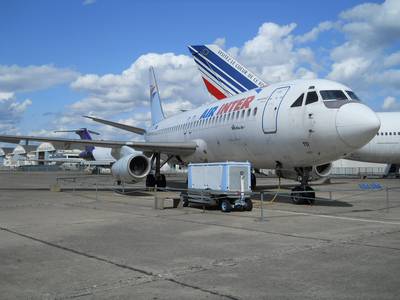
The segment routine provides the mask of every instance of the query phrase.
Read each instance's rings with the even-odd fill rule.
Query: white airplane
[[[266,83],[227,53],[215,45],[199,45],[197,46],[189,46],[190,53],[191,52],[200,72],[206,87],[210,93],[217,99],[222,99],[239,93],[245,90],[266,86]],[[380,130],[372,140],[361,148],[345,156],[346,159],[369,162],[390,164],[389,169],[394,169],[394,172],[398,172],[400,161],[400,113],[396,112],[382,112],[377,114],[381,122]],[[318,91],[321,97],[326,101],[330,101],[330,98],[345,100],[351,99],[359,101],[358,97],[349,90],[344,93],[337,93],[337,91]],[[240,82],[241,86],[235,86],[228,79],[235,80],[236,83]],[[316,175],[313,179],[318,179]],[[325,175],[329,175],[328,171]]]
[[[399,170],[400,160],[400,112],[381,112],[376,113],[381,121],[381,126],[379,131],[373,139],[369,143],[357,150],[351,153],[344,158],[348,159],[368,162],[389,164],[388,172],[395,173],[397,174]]]
[[[353,93],[350,88],[336,82],[318,79],[314,80],[295,80],[272,84],[266,87],[253,89],[216,102],[209,103],[192,110],[165,119],[153,70],[150,68],[151,127],[146,130],[140,129],[145,138],[145,142],[81,140],[27,136],[0,135],[0,141],[18,143],[22,140],[45,141],[66,146],[82,146],[91,145],[121,149],[119,159],[112,165],[112,174],[120,181],[131,182],[147,178],[148,185],[166,186],[165,177],[160,173],[162,153],[168,157],[165,162],[174,159],[182,163],[197,162],[214,162],[231,160],[250,161],[254,168],[276,168],[283,176],[300,178],[301,185],[292,191],[293,202],[299,201],[300,191],[309,190],[308,197],[315,196],[308,184],[311,173],[324,174],[330,167],[330,162],[365,145],[377,132],[380,126],[380,121],[374,112],[365,105],[350,98]],[[345,100],[333,98],[324,101],[319,92],[331,90],[347,95]],[[110,121],[94,118],[98,121],[113,123]],[[121,128],[126,125],[113,122]],[[154,167],[155,174],[150,173]]]

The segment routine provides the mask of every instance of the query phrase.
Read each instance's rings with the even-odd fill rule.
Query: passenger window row
[[[149,135],[158,135],[173,132],[186,131],[184,130],[202,128],[224,123],[231,121],[253,117],[257,116],[257,106],[253,109],[249,108],[250,109],[224,113],[224,114],[220,115],[189,122],[182,124],[162,129],[149,133]]]
[[[378,131],[377,136],[381,135],[380,136],[386,135],[384,136],[393,135],[399,135],[400,137],[400,132],[379,132]]]

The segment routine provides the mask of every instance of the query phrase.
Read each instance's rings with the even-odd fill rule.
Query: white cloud
[[[0,127],[0,132],[11,134],[16,132],[16,127],[18,123],[21,119],[23,115],[26,110],[32,103],[31,99],[26,99],[23,101],[17,101],[13,93],[0,92],[0,118],[1,122]]]
[[[29,99],[21,100],[17,99],[17,93],[46,89],[56,85],[72,81],[78,76],[78,73],[72,70],[68,69],[57,68],[51,65],[32,66],[23,67],[16,65],[6,66],[8,65],[0,65],[0,116],[1,124],[0,131],[8,133],[15,132],[18,124],[26,110],[33,102]]]
[[[256,36],[248,41],[241,47],[235,47],[228,50],[228,52],[253,71],[258,74],[267,82],[275,82],[298,78],[297,76],[305,76],[304,78],[316,77],[316,73],[312,70],[315,66],[314,55],[311,49],[307,48],[297,48],[294,43],[295,39],[293,32],[297,25],[293,23],[286,25],[280,25],[273,23],[264,23],[260,27]],[[299,72],[300,68],[303,71]]]
[[[393,53],[388,56],[384,58],[384,66],[387,67],[391,67],[395,66],[400,65],[400,51]]]
[[[8,66],[6,65],[0,65],[0,92],[14,92],[12,93],[31,91],[49,88],[49,87],[60,84],[72,81],[77,77],[78,73],[69,69],[63,69],[57,68],[51,65],[31,66],[23,67],[15,65]]]
[[[341,13],[340,17],[346,22],[343,27],[343,31],[352,39],[366,46],[378,47],[387,45],[398,40],[400,36],[400,24],[399,20],[400,16],[400,2],[397,0],[387,0],[381,4],[369,3],[361,4]]]
[[[189,110],[194,108],[194,106],[190,101],[186,100],[177,100],[179,101],[168,102],[163,104],[163,108],[164,112],[167,117],[175,115],[175,114],[179,113],[183,110]]]
[[[400,103],[398,103],[396,99],[394,97],[390,96],[389,96],[385,98],[383,103],[382,105],[382,109],[387,110],[395,110],[400,108]]]
[[[384,71],[382,73],[374,74],[375,75],[371,78],[371,82],[372,81],[388,88],[391,88],[395,90],[399,91],[400,87],[400,69],[394,70],[395,69],[392,69]]]
[[[224,38],[218,38],[212,43],[218,46],[222,49],[226,48],[225,47],[226,39]]]
[[[335,25],[334,23],[329,21],[325,21],[318,24],[318,25],[308,32],[300,36],[297,36],[295,40],[300,43],[304,43],[316,40],[321,33],[332,29]]]
[[[186,107],[186,102],[198,104],[203,103],[209,99],[209,98],[202,84],[199,73],[191,57],[184,55],[176,55],[172,53],[158,54],[151,53],[141,56],[128,68],[119,74],[108,74],[101,76],[94,74],[83,75],[76,79],[70,86],[75,90],[80,91],[88,94],[88,96],[70,106],[71,110],[76,113],[92,113],[93,115],[106,116],[125,112],[129,112],[140,107],[147,106],[149,102],[149,67],[154,66],[160,92],[160,96],[167,105],[170,100],[179,103]]]
[[[381,4],[367,3],[359,5],[345,11],[340,14],[341,30],[345,35],[346,41],[342,44],[331,50],[331,69],[327,77],[331,79],[343,82],[359,90],[364,91],[364,94],[370,94],[368,91],[374,87],[389,92],[394,92],[394,89],[399,87],[399,69],[390,69],[396,67],[400,62],[400,52],[391,53],[394,43],[400,40],[400,1],[388,0]]]
[[[351,57],[332,64],[332,71],[328,74],[328,78],[334,80],[348,82],[352,80],[357,79],[363,76],[368,69],[371,63],[371,61],[361,57]]]

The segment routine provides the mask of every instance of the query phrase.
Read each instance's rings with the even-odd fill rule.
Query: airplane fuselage
[[[377,114],[381,122],[381,126],[379,131],[373,139],[368,144],[346,156],[345,158],[354,160],[378,163],[383,163],[400,164],[400,112],[381,112]]]
[[[239,161],[250,161],[255,168],[275,168],[278,162],[285,167],[297,167],[317,165],[329,162],[349,153],[366,144],[376,133],[379,127],[379,121],[374,113],[367,106],[351,98],[347,91],[352,90],[341,84],[326,80],[296,80],[271,85],[253,90],[185,112],[163,120],[149,129],[145,137],[148,142],[176,142],[195,141],[198,147],[195,153],[181,159],[186,162],[208,162],[232,160]],[[347,100],[331,99],[327,101],[322,99],[320,91],[333,91],[346,92]],[[298,106],[292,104],[303,94],[304,97]]]

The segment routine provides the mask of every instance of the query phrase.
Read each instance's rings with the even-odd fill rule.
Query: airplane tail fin
[[[152,125],[156,124],[165,119],[165,116],[162,107],[157,83],[153,67],[150,67],[149,71],[150,83],[150,93],[151,111],[151,115]]]
[[[219,100],[256,88],[266,86],[267,84],[224,51],[215,45],[190,45],[188,47],[197,65],[207,89],[215,98]]]
[[[92,138],[90,134],[100,135],[99,133],[91,130],[89,130],[86,128],[79,128],[81,129],[73,130],[64,130],[54,131],[57,132],[72,132],[78,134],[82,141],[83,140],[92,140]],[[86,146],[84,151],[82,151],[79,155],[80,157],[85,159],[94,160],[93,154],[93,150],[96,148],[93,146]]]

